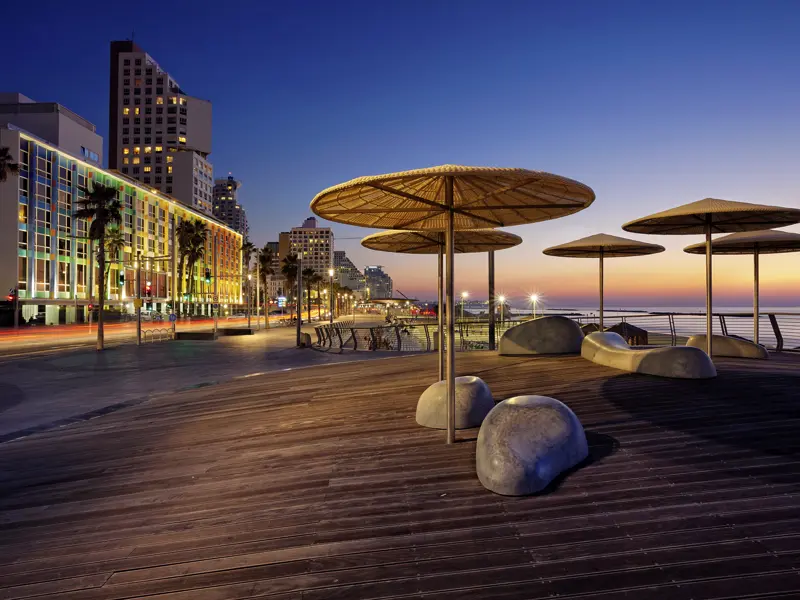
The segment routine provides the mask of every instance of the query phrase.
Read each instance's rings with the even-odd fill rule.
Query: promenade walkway
[[[708,381],[666,380],[620,373],[575,357],[512,358],[477,352],[459,355],[459,373],[481,375],[499,399],[522,393],[550,394],[572,406],[586,428],[591,448],[590,462],[537,497],[505,498],[482,489],[474,473],[475,429],[459,433],[459,443],[446,447],[443,432],[420,428],[413,419],[417,396],[436,376],[435,354],[265,374],[161,397],[99,418],[0,445],[0,598],[81,599],[155,598],[164,600],[431,598],[465,600],[515,598],[669,599],[798,598],[800,582],[800,359],[781,355],[770,361],[718,360],[719,378]]]

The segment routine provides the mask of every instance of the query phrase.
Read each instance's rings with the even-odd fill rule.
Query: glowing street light
[[[533,294],[529,297],[533,305],[533,317],[535,320],[536,316],[536,307],[537,303],[540,299],[538,294]]]
[[[334,304],[333,287],[333,283],[334,269],[330,268],[328,271],[329,279],[329,289],[330,287],[329,296],[330,300],[329,305],[329,320],[332,325],[334,321],[334,312],[333,308]]]
[[[498,297],[498,298],[500,306],[500,321],[502,324],[503,320],[503,314],[504,310],[505,296],[502,295]]]
[[[463,291],[461,295],[462,296],[461,309],[461,318],[463,322],[464,316],[464,306],[465,302],[469,295],[468,291]]]

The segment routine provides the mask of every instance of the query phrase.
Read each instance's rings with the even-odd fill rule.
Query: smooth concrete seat
[[[455,429],[465,429],[479,426],[495,405],[491,392],[487,384],[480,377],[470,376],[455,377],[456,390],[455,407]],[[419,398],[416,413],[416,420],[419,425],[437,429],[447,429],[447,390],[445,381],[440,381],[428,387]]]
[[[580,327],[575,321],[563,316],[547,316],[525,322],[509,329],[503,334],[499,344],[499,354],[507,356],[539,354],[576,354],[580,352],[584,335]]]
[[[476,448],[476,473],[482,485],[495,493],[514,496],[533,494],[544,489],[560,474],[577,465],[588,456],[588,445],[582,425],[574,413],[564,404],[556,399],[544,396],[519,396],[500,402],[486,417],[479,432]]]
[[[580,354],[585,358],[599,364],[627,371],[664,377],[690,379],[704,379],[716,377],[716,370],[712,361],[704,351],[697,348],[687,346],[647,348],[631,348],[619,334],[607,332],[596,332],[585,337]]]
[[[769,359],[769,354],[765,347],[748,340],[740,338],[727,336],[712,335],[712,353],[714,356],[759,359]],[[687,346],[705,349],[707,345],[706,340],[706,335],[696,335],[690,337],[685,345]]]

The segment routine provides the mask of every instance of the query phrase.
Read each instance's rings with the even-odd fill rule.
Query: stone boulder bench
[[[492,394],[487,384],[477,376],[460,376],[455,378],[455,429],[466,429],[480,426],[486,416],[495,406]],[[447,429],[447,390],[446,381],[440,381],[428,387],[419,398],[416,413],[416,422],[422,426],[437,429]]]
[[[706,379],[716,377],[716,369],[708,355],[701,349],[689,346],[634,348],[628,345],[619,334],[607,332],[597,332],[586,336],[582,343],[581,352],[582,357],[595,363],[629,372],[672,378],[691,379]]]
[[[728,336],[712,335],[712,354],[716,356],[741,358],[760,359],[769,359],[769,354],[764,346],[742,338]],[[688,339],[686,346],[703,349],[707,348],[706,335],[693,335]]]
[[[501,338],[499,345],[499,354],[503,356],[531,355],[540,354],[579,354],[584,336],[581,328],[575,321],[563,316],[547,316],[524,322],[507,330]]]

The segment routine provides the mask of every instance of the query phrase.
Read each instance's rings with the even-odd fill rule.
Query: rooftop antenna
[[[132,30],[131,37],[131,41],[133,42],[135,38],[135,30]]]

